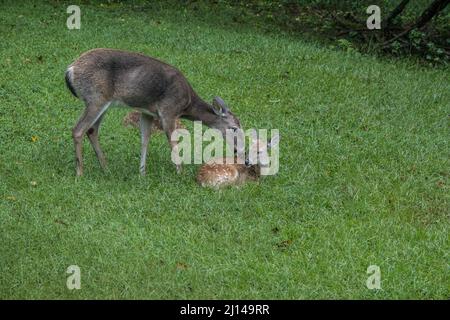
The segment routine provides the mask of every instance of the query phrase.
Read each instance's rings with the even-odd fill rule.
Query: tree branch
[[[402,32],[382,44],[382,47],[385,48],[386,47],[396,40],[410,33],[414,29],[421,28],[427,24],[431,19],[442,11],[448,4],[450,0],[435,0],[421,15],[416,21]]]
[[[385,27],[389,27],[392,23],[395,18],[402,13],[406,6],[410,1],[411,0],[402,0],[398,6],[391,12],[385,21]]]

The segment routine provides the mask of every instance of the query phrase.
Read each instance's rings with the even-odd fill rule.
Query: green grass
[[[269,33],[251,25],[235,23],[226,8],[177,9],[169,4],[137,5],[82,3],[82,30],[66,30],[66,3],[55,1],[48,4],[2,1],[0,13],[0,280],[0,298],[152,298],[246,298],[250,299],[357,298],[441,298],[450,298],[449,262],[450,162],[449,134],[450,74],[448,69],[426,69],[410,61],[393,61],[333,50],[274,30]],[[183,174],[177,176],[167,142],[161,134],[152,138],[149,150],[149,174],[142,179],[139,175],[139,132],[121,126],[126,110],[109,110],[99,137],[109,163],[109,171],[102,172],[89,145],[85,140],[85,177],[76,180],[71,130],[82,111],[82,103],[71,96],[64,83],[64,69],[82,52],[95,47],[110,47],[142,52],[159,58],[180,68],[201,96],[208,100],[220,94],[231,106],[245,127],[278,128],[281,134],[279,174],[252,184],[216,191],[201,188],[195,183],[196,165],[185,166]],[[365,286],[369,264],[381,267],[382,290],[368,290]],[[67,266],[78,265],[81,269],[81,290],[66,289]]]

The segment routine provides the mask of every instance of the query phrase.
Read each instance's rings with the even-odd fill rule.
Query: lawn
[[[39,2],[0,1],[0,298],[87,299],[91,298],[198,299],[315,299],[320,298],[371,299],[430,298],[445,299],[450,298],[449,256],[450,180],[450,73],[448,68],[427,68],[412,60],[391,60],[342,51],[294,35],[234,20],[233,11],[222,4],[176,8],[171,2],[121,5],[115,2],[81,2],[81,30],[66,29],[68,3],[59,1]],[[84,147],[85,176],[76,179],[71,130],[83,110],[83,104],[72,96],[64,84],[64,69],[83,52],[99,46],[138,51],[161,59],[181,69],[199,94],[208,101],[219,94],[239,117],[244,127],[280,129],[280,173],[243,186],[216,191],[199,187],[194,180],[198,165],[186,165],[181,176],[176,173],[164,135],[153,136],[149,148],[148,175],[139,177],[140,133],[121,124],[128,110],[110,109],[103,122],[100,139],[110,167],[103,173],[86,138]],[[68,290],[66,269],[73,264],[81,269],[81,290]],[[369,290],[366,286],[369,265],[379,265],[381,272],[381,290]]]

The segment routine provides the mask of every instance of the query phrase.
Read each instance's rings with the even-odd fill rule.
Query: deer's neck
[[[215,115],[210,111],[211,106],[206,102],[200,98],[196,93],[192,97],[190,107],[186,111],[183,117],[193,121],[202,121],[202,123],[209,127],[212,127],[217,119]]]

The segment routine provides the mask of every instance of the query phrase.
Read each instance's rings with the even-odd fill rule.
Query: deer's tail
[[[73,77],[73,66],[71,66],[66,70],[65,75],[65,81],[68,88],[75,97],[78,97],[72,83]]]

